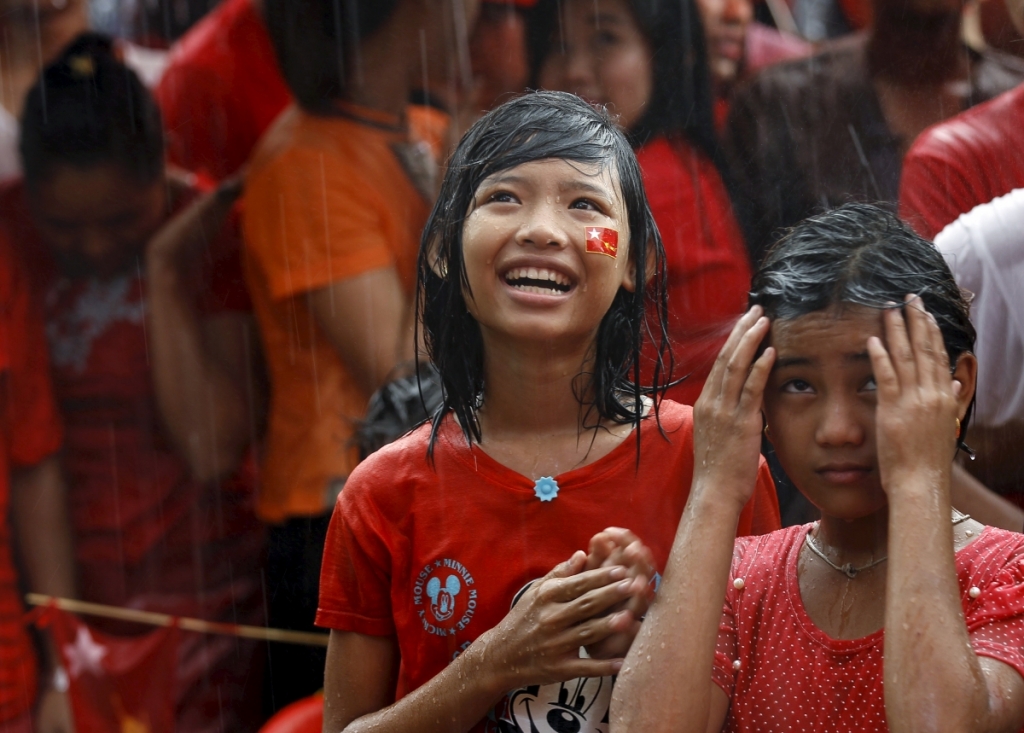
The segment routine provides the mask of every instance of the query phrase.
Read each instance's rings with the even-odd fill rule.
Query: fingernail
[[[621,669],[623,665],[623,660],[618,660],[613,662],[611,666],[614,673],[618,673]]]
[[[633,580],[629,579],[621,581],[618,585],[618,590],[622,592],[627,592],[631,589],[633,584]]]
[[[626,577],[626,569],[620,566],[617,566],[612,568],[609,574],[612,580],[618,580]]]

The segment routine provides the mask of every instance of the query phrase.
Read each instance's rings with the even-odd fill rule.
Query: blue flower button
[[[541,477],[535,481],[535,494],[540,501],[545,502],[551,501],[557,497],[559,489],[557,482],[551,477]]]

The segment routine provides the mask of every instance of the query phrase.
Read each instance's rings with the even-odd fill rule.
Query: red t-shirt
[[[254,576],[264,533],[253,511],[255,475],[251,460],[222,484],[205,486],[194,479],[163,427],[152,381],[146,335],[145,278],[136,270],[105,280],[89,278],[72,279],[62,276],[30,218],[21,181],[0,188],[0,219],[26,262],[36,299],[43,304],[55,389],[66,427],[65,462],[70,485],[69,500],[82,595],[87,600],[118,605],[137,602],[154,610],[208,614],[206,603],[235,580]],[[240,245],[236,221],[221,237],[213,239],[204,259],[207,266],[198,306],[205,313],[241,310],[248,304],[239,259]],[[173,215],[200,193],[195,189],[178,197]]]
[[[163,114],[169,160],[186,169],[204,173],[219,181],[238,171],[270,124],[291,101],[291,96],[281,75],[269,35],[251,0],[225,0],[176,43],[171,52],[169,62],[155,93]]]
[[[801,600],[797,568],[804,537],[813,525],[793,526],[762,537],[737,539],[720,628],[713,675],[714,681],[730,696],[731,702],[724,732],[827,731],[834,733],[887,732],[883,688],[883,629],[859,639],[840,640],[829,637],[812,622]],[[1024,535],[989,527],[973,542],[956,553],[956,567],[966,623],[974,653],[1009,664],[1024,677]],[[968,593],[975,586],[982,594],[972,601]],[[744,578],[742,590],[733,587],[734,578]]]
[[[1024,148],[1020,143],[1021,128],[1024,124],[1024,84],[928,129],[918,137],[904,159],[899,195],[901,216],[923,236],[931,239],[962,214],[1024,185]]]
[[[34,653],[23,623],[24,611],[13,561],[10,510],[10,470],[35,465],[58,450],[61,444],[62,432],[52,391],[42,322],[33,304],[27,279],[16,263],[6,236],[0,235],[0,428],[2,432],[0,443],[0,726],[27,713],[34,702],[37,681]]]
[[[665,438],[652,418],[641,424],[642,453],[638,467],[633,436],[598,461],[555,477],[558,495],[542,502],[535,482],[502,466],[478,448],[469,448],[455,421],[447,417],[439,433],[433,468],[426,459],[428,424],[374,454],[354,470],[339,497],[326,538],[317,625],[366,635],[396,636],[402,657],[396,696],[400,698],[430,680],[482,633],[498,624],[508,612],[514,595],[528,582],[541,577],[587,544],[593,535],[611,525],[630,528],[652,549],[659,571],[664,568],[688,494],[693,468],[692,418],[690,408],[667,401],[660,406]],[[741,515],[739,534],[764,533],[780,525],[777,502],[769,470],[762,460],[756,493]],[[474,730],[489,730],[484,720]]]
[[[730,198],[718,171],[710,159],[682,140],[671,140],[661,137],[643,146],[637,153],[650,206],[664,243],[666,253],[669,301],[669,331],[674,361],[673,379],[689,374],[683,382],[668,392],[668,398],[684,404],[694,404],[717,356],[737,318],[746,309],[751,280],[751,272],[743,237],[734,215]]]

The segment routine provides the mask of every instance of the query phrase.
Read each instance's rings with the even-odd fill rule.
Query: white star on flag
[[[78,628],[74,644],[64,645],[63,650],[67,662],[69,677],[78,678],[82,673],[87,671],[97,675],[103,675],[102,659],[109,653],[107,648],[97,643],[91,636],[87,628],[82,626]]]
[[[600,239],[601,232],[597,229],[588,229],[588,239]]]

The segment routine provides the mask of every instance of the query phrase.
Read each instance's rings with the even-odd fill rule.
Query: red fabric
[[[323,726],[323,711],[324,703],[322,694],[316,694],[293,703],[282,709],[266,722],[259,733],[320,733]]]
[[[886,730],[883,687],[883,630],[856,640],[832,640],[812,622],[800,598],[797,564],[805,535],[813,525],[795,526],[762,537],[737,539],[719,635],[713,679],[732,699],[724,731],[829,731],[833,733],[882,733]],[[1024,536],[988,527],[972,543],[955,554],[963,609],[972,646],[976,654],[1002,661],[1024,674]],[[982,593],[975,601],[969,598],[970,587],[978,587]],[[743,589],[735,589],[733,579],[744,578]],[[740,671],[734,670],[734,661],[740,661]]]
[[[632,436],[599,461],[557,476],[557,497],[541,502],[534,482],[504,467],[477,448],[469,448],[453,419],[445,419],[436,445],[434,468],[425,460],[429,425],[378,451],[355,469],[338,499],[327,538],[322,571],[317,625],[358,633],[397,637],[402,659],[397,688],[398,698],[427,682],[482,633],[496,625],[508,612],[513,596],[527,582],[543,576],[578,549],[586,549],[592,535],[611,525],[629,527],[652,549],[658,569],[664,568],[691,483],[693,455],[691,408],[664,401],[660,418],[668,438],[663,438],[653,418],[642,423],[642,459],[637,466],[635,441]],[[778,505],[768,467],[762,462],[755,496],[741,514],[739,533],[764,533],[779,525]],[[485,730],[483,721],[474,730]]]
[[[137,271],[104,281],[90,279],[70,280],[60,275],[29,216],[20,181],[0,189],[0,231],[8,231],[29,268],[35,299],[44,304],[55,388],[67,429],[65,461],[69,482],[69,502],[82,598],[89,601],[217,620],[262,623],[259,570],[265,530],[254,514],[255,466],[250,458],[235,475],[218,484],[204,485],[193,479],[162,425],[151,378],[145,323],[145,281]],[[186,697],[182,715],[190,715],[203,706],[207,726],[217,719],[218,693],[226,721],[233,712],[229,694],[240,693],[254,644],[189,639],[182,645],[179,688]],[[229,235],[213,241],[205,263],[215,274],[203,273],[199,307],[205,314],[234,310],[247,303],[235,237]],[[110,633],[135,633],[135,629],[113,621],[97,621],[96,626]],[[195,191],[179,199],[174,214],[199,194]],[[242,682],[218,687],[233,674]],[[179,721],[180,732],[200,729]]]
[[[237,172],[244,163],[267,127],[290,102],[290,94],[280,73],[269,35],[251,0],[226,0],[191,29],[172,49],[168,66],[155,93],[163,113],[170,161],[189,170],[199,171],[221,180]]]
[[[69,693],[76,730],[85,733],[98,733],[102,731],[131,731],[135,733],[175,733],[174,701],[175,697],[174,672],[180,632],[177,628],[164,628],[128,639],[109,637],[79,621],[75,616],[55,608],[46,610],[42,624],[47,625],[60,652],[62,664],[69,676]]]
[[[728,193],[714,164],[704,155],[684,142],[658,138],[637,151],[650,206],[665,245],[668,276],[670,337],[675,364],[673,378],[691,375],[667,393],[670,399],[692,405],[698,397],[714,360],[738,317],[746,308],[751,277],[743,236],[735,218]]]
[[[926,130],[916,140],[904,159],[899,198],[901,216],[923,236],[931,240],[946,226],[976,206],[1024,186],[1024,149],[1020,144],[1020,131],[1024,123],[1024,84]]]
[[[61,444],[62,432],[52,391],[42,321],[33,305],[27,279],[16,262],[6,237],[0,233],[0,431],[0,587],[0,727],[27,714],[33,703],[36,692],[36,670],[33,650],[22,621],[24,612],[14,563],[10,520],[10,472],[12,468],[33,466],[57,451]]]

